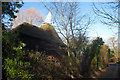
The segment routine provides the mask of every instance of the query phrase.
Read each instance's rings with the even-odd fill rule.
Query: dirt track
[[[107,68],[102,70],[102,71],[94,73],[96,74],[94,75],[90,76],[96,80],[100,80],[99,79],[101,80],[101,78],[108,78],[113,80],[120,80],[120,78],[118,75],[118,69],[120,69],[120,65],[112,64],[110,64],[108,68],[107,66]],[[119,79],[118,79],[118,78],[119,78]]]

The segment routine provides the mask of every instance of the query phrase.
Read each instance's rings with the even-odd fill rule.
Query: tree
[[[19,26],[18,25],[23,23],[24,22],[25,22],[36,25],[40,25],[41,24],[43,20],[43,16],[41,12],[36,10],[35,8],[29,8],[31,9],[23,10],[22,9],[18,11],[20,12],[17,13],[17,19],[16,17],[13,21],[13,27]]]
[[[97,5],[93,4],[93,10],[96,15],[102,18],[101,22],[104,24],[109,25],[107,26],[111,28],[110,29],[114,28],[118,28],[118,33],[117,31],[118,36],[118,40],[120,40],[120,33],[119,35],[120,31],[120,16],[119,18],[120,14],[120,10],[119,12],[120,8],[120,1],[118,0],[118,2],[114,2],[102,3],[102,5],[104,5],[99,8],[95,6]],[[120,57],[120,47],[117,48],[119,48],[118,50],[118,54]],[[118,47],[120,44],[120,42],[118,42]]]
[[[22,7],[24,3],[21,1],[22,2],[18,1],[20,2],[2,2],[2,29],[6,30],[4,29],[12,27],[11,26],[12,21],[15,17],[16,19],[16,14],[21,7]]]
[[[87,47],[88,39],[86,36],[81,33],[79,33],[77,39],[75,36],[73,41],[71,38],[70,42],[70,46],[72,46],[74,43],[74,46],[70,48],[73,53],[74,51],[74,55],[77,57],[80,57],[77,55],[81,55],[83,50]]]
[[[101,22],[104,24],[105,24],[112,27],[114,26],[114,28],[118,26],[116,24],[120,23],[119,19],[118,15],[119,17],[118,10],[120,6],[120,2],[109,2],[107,3],[100,3],[98,4],[100,7],[99,9],[93,2],[93,10],[96,15],[102,18]],[[100,5],[101,5],[102,6],[100,6]]]
[[[93,60],[95,56],[97,60],[96,59],[97,63],[96,61],[97,67],[98,70],[99,63],[100,59],[99,61],[100,50],[102,46],[104,43],[102,39],[103,38],[97,37],[96,39],[92,41],[92,44],[89,44],[85,50],[84,49],[83,55],[82,68],[82,73],[89,71],[91,64],[92,60]]]
[[[118,52],[118,42],[115,37],[112,37],[108,39],[108,44],[111,50],[113,50],[114,54],[113,54],[116,59],[119,57]]]
[[[88,25],[89,27],[91,23],[91,19],[85,15],[78,14],[80,13],[80,10],[79,3],[74,2],[70,2],[62,3],[64,2],[54,3],[56,2],[48,4],[51,6],[47,7],[45,3],[44,6],[50,11],[51,11],[53,18],[54,18],[53,21],[56,25],[56,28],[61,35],[66,39],[67,47],[68,56],[70,56],[70,48],[72,48],[74,52],[78,52],[76,50],[76,44],[75,40],[76,42],[75,38],[79,39],[78,38],[80,33],[83,35],[81,36],[85,35],[87,28],[88,30]],[[86,21],[83,20],[86,18]],[[70,45],[71,44],[73,45]]]
[[[2,44],[2,49],[4,45],[5,48],[7,46],[8,48],[9,44],[5,44],[8,42],[5,40],[4,39],[5,35],[6,37],[7,31],[7,30],[11,28],[11,24],[13,19],[16,18],[16,14],[21,7],[22,7],[24,3],[21,1],[22,2],[18,1],[20,2],[2,2],[2,16],[1,14],[2,20],[1,18],[2,26],[2,41],[3,39]],[[2,73],[3,71],[2,78],[5,79],[6,79],[6,70],[2,68]],[[4,52],[2,52],[2,56],[3,54],[2,59],[3,64],[5,62],[4,58],[5,60],[6,56],[5,57],[6,53]]]
[[[104,44],[101,49],[100,52],[100,64],[101,66],[105,64],[103,63],[108,63],[109,57],[110,55],[111,57],[109,46],[105,44]]]

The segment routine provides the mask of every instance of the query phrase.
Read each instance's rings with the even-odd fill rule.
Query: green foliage
[[[3,39],[2,43],[2,47],[3,51],[2,55],[4,58],[9,57],[11,58],[15,56],[14,52],[15,53],[16,52],[13,48],[13,47],[17,47],[20,43],[18,37],[17,38],[18,34],[18,33],[9,32],[3,31],[2,32],[2,41]]]
[[[104,43],[101,37],[100,39],[99,36],[97,39],[92,41],[92,44],[88,45],[89,46],[85,49],[83,54],[87,56],[91,56],[93,58],[95,54],[99,54],[101,47]]]
[[[36,79],[43,78],[47,79],[52,78],[50,79],[59,78],[70,78],[75,79],[73,78],[78,78],[82,77],[81,75],[82,71],[86,72],[89,71],[91,65],[92,59],[94,63],[94,65],[98,68],[100,60],[99,59],[100,57],[99,52],[100,54],[101,45],[103,45],[103,42],[101,38],[96,38],[98,39],[94,40],[92,44],[88,45],[88,46],[84,52],[83,51],[83,56],[78,55],[77,57],[72,56],[70,57],[66,56],[60,60],[54,57],[47,56],[44,54],[46,54],[45,52],[27,51],[27,49],[23,48],[27,45],[18,40],[18,38],[19,34],[14,31],[15,32],[9,31],[11,32],[3,32],[3,57],[3,67],[6,71],[6,75],[8,79]],[[82,50],[83,49],[80,48],[76,50]],[[72,50],[73,54],[76,54],[73,52]],[[85,45],[84,46],[85,48]]]
[[[102,46],[105,43],[103,42],[102,38],[97,37],[97,39],[92,41],[92,44],[88,45],[88,47],[85,49],[83,54],[84,54],[83,62],[82,62],[82,71],[83,73],[89,71],[91,67],[91,65],[93,65],[96,66],[98,70],[99,69],[99,65],[100,65],[100,50]],[[93,64],[91,64],[92,62],[93,61]],[[96,62],[96,65],[95,65]],[[93,60],[94,60],[94,61]]]
[[[94,49],[95,53],[95,57],[96,61],[95,59],[96,66],[95,64],[97,70],[99,70],[100,62],[100,49],[101,49],[104,42],[103,42],[102,38],[99,38],[98,36],[97,40],[94,40],[93,43],[94,44],[93,47],[95,50]],[[95,49],[95,47],[96,47],[96,48]]]
[[[2,39],[3,39],[2,45],[3,51],[3,60],[2,58],[3,62],[3,68],[2,68],[4,73],[6,74],[2,75],[7,77],[7,79],[13,79],[17,80],[22,79],[27,79],[25,78],[29,79],[33,76],[29,71],[31,68],[30,62],[26,61],[27,57],[27,52],[23,50],[23,46],[24,47],[27,45],[25,44],[20,41],[19,41],[18,37],[18,33],[13,32],[11,31],[9,32],[3,31]]]
[[[100,54],[97,55],[96,54],[93,60],[93,63],[90,65],[93,65],[95,70],[99,70],[100,64]]]
[[[16,58],[13,60],[8,58],[6,59],[5,60],[4,65],[4,69],[6,69],[6,72],[8,79],[13,79],[17,80],[24,79],[31,79],[31,76],[34,76],[31,74],[29,74],[28,68],[30,68],[30,63],[28,62],[22,62],[20,59],[19,62]]]
[[[65,56],[65,58],[62,58],[61,61],[58,59],[54,57],[47,56],[45,55],[46,53],[44,52],[28,51],[25,49],[24,51],[24,47],[27,45],[17,40],[17,38],[19,34],[12,34],[15,32],[7,32],[3,34],[4,43],[3,50],[5,55],[6,52],[7,56],[6,57],[4,56],[4,61],[3,67],[6,71],[6,75],[8,79],[34,79],[43,78],[47,79],[52,78],[50,79],[59,78],[71,78],[71,79],[83,77],[81,76],[82,70],[82,65],[84,65],[84,69],[90,68],[90,58],[92,61],[96,54],[97,55],[99,54],[99,49],[100,49],[102,44],[99,40],[94,41],[93,44],[88,46],[86,50],[85,58],[83,58],[87,61],[82,60],[82,57],[77,58],[79,57],[70,56],[72,57]],[[100,61],[96,60],[95,61],[95,66],[97,62],[99,62]],[[85,65],[81,63],[81,60],[85,63]],[[9,48],[9,50],[4,48],[7,47]],[[96,56],[95,60],[98,57]]]
[[[108,60],[110,56],[111,56],[109,47],[106,45],[100,45],[102,46],[98,46],[97,48],[94,48],[96,53],[92,61],[92,65],[91,63],[92,67],[93,68],[96,70],[102,70],[100,69],[104,68],[108,66]],[[102,44],[102,43],[98,41],[98,42]],[[95,41],[94,42],[95,44]]]
[[[3,66],[6,71],[6,75],[8,79],[27,79],[25,78],[30,79],[31,79],[31,78],[33,75],[29,73],[29,69],[31,69],[30,62],[26,62],[24,61],[25,59],[25,52],[26,51],[22,50],[22,47],[26,46],[24,45],[26,44],[22,43],[17,47],[13,47],[13,51],[14,50],[17,52],[12,54],[14,54],[14,58],[13,56],[9,58],[9,55],[8,58],[4,59],[4,66]]]
[[[108,59],[113,58],[111,57],[115,57],[110,53],[115,53],[110,49],[108,49]]]

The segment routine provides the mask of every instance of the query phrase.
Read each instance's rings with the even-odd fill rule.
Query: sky
[[[106,40],[110,37],[117,37],[117,34],[116,36],[114,32],[117,32],[118,29],[116,28],[112,29],[112,30],[108,28],[108,26],[104,24],[99,21],[98,17],[96,17],[96,16],[93,12],[92,6],[92,2],[81,2],[80,4],[81,14],[85,13],[86,14],[89,16],[92,16],[93,19],[95,19],[95,22],[91,25],[87,31],[87,36],[91,38],[89,39],[91,39],[95,37],[102,37],[104,41],[108,41]],[[44,20],[49,12],[43,5],[41,2],[25,2],[21,9],[25,9],[36,8],[36,10],[40,10],[42,13],[44,17]]]

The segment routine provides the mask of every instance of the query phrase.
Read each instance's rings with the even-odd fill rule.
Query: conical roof
[[[48,23],[51,24],[51,12],[49,12],[44,22],[44,23]]]

